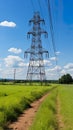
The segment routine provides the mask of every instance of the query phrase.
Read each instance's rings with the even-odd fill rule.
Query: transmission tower
[[[41,19],[39,12],[35,12],[33,17],[29,22],[30,25],[32,22],[33,28],[32,26],[31,32],[30,30],[27,34],[27,36],[29,39],[31,34],[32,36],[32,40],[31,47],[25,51],[25,55],[24,55],[26,58],[29,53],[30,55],[30,59],[28,68],[27,75],[26,79],[30,81],[33,80],[37,80],[42,81],[46,80],[45,71],[43,57],[44,52],[48,58],[49,56],[48,50],[47,52],[42,46],[41,35],[44,34],[45,34],[45,37],[49,37],[48,36],[47,32],[42,29],[40,25],[42,24],[46,24],[45,23],[44,19]]]

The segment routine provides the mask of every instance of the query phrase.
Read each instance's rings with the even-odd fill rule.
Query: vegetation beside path
[[[32,125],[30,129],[31,130],[73,130],[73,85],[55,85],[55,84],[47,86],[25,86],[21,84],[17,85],[17,84],[13,85],[0,85],[0,130],[4,130],[8,124],[8,122],[16,120],[17,118],[26,108],[31,107],[30,105],[33,101],[38,99],[43,96],[43,95],[51,90],[51,89],[57,87],[55,86],[59,86],[57,88],[52,90],[51,92],[45,100],[41,105],[38,110],[36,116]],[[60,129],[59,124],[60,123],[62,123],[58,121],[61,119],[63,123],[63,125]],[[57,105],[57,98],[59,102],[59,104],[60,110]],[[59,110],[59,115],[57,118],[57,114],[58,108]],[[61,116],[62,118],[59,117]]]
[[[60,130],[73,130],[73,85],[60,85],[58,88],[58,92],[60,103],[61,108],[60,109],[60,114],[62,115],[62,119],[64,124],[63,128]]]
[[[40,107],[37,113],[34,121],[32,126],[31,126],[30,130],[57,130],[58,126],[57,126],[56,111],[56,103],[57,95],[57,91],[58,90],[54,89],[43,102]]]
[[[30,130],[73,130],[73,85],[58,85],[57,89],[53,90],[48,96],[42,104],[39,109],[37,113],[34,121],[32,126],[31,126]]]
[[[29,107],[32,107],[30,106],[31,102],[33,102],[35,100],[39,99],[41,97],[50,90],[53,86],[25,86],[21,84],[17,85],[16,84],[14,85],[0,85],[0,130],[5,129],[8,124],[8,122],[15,121],[19,115],[20,114],[24,111],[22,110],[24,110]]]

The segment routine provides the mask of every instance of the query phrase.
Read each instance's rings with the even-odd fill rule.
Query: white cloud
[[[11,27],[16,27],[16,24],[15,23],[11,21],[12,22],[6,21],[2,21],[4,22],[0,22],[0,26]]]
[[[51,66],[52,65],[51,61],[47,60],[44,60],[44,64],[48,66]]]
[[[63,67],[66,69],[73,69],[73,63],[69,63]]]
[[[51,57],[50,60],[53,61],[57,61],[57,58],[55,57]]]
[[[55,66],[55,67],[47,69],[46,70],[47,79],[52,79],[50,80],[54,79],[58,79],[59,78],[59,74],[62,68],[59,66]]]
[[[14,79],[14,68],[7,68],[9,69],[4,69],[1,74],[1,77],[4,78],[10,79]],[[16,68],[15,79],[26,79],[27,69],[25,68]]]
[[[10,52],[14,52],[12,53],[18,54],[22,52],[22,50],[20,49],[15,48],[11,48],[7,50]]]
[[[22,59],[18,56],[8,55],[10,56],[8,56],[4,59],[5,63],[6,66],[9,67],[19,67],[19,63],[22,62],[24,62],[23,59]]]
[[[66,74],[66,70],[64,69],[62,69],[60,73],[63,75],[64,74]]]
[[[5,68],[6,66],[5,70],[3,69],[1,64],[0,63],[0,68],[1,76],[8,78],[13,78],[14,72],[14,66],[16,69],[16,79],[22,79],[26,78],[27,72],[28,67],[27,67],[29,63],[28,63],[27,59],[25,62],[21,57],[17,56],[10,55],[8,56],[4,59],[5,64]],[[61,77],[63,75],[68,73],[72,75],[73,77],[73,63],[69,63],[64,66],[62,66],[62,67],[58,65],[54,67],[53,68],[53,64],[51,62],[53,61],[49,60],[44,60],[44,62],[45,66],[48,65],[49,67],[48,68],[46,67],[45,68],[46,76],[47,79],[57,79]],[[37,64],[35,64],[34,62],[34,64],[37,65],[38,65],[38,61]],[[31,64],[33,64],[33,61],[32,63],[31,61]]]
[[[47,79],[53,80],[54,78],[55,80],[59,78],[60,72],[62,70],[61,66],[55,66],[55,67],[47,69],[46,70],[46,75]]]
[[[65,74],[69,73],[73,78],[73,69],[63,69],[60,71],[60,75],[62,75],[60,77]]]
[[[26,67],[30,64],[28,63],[20,62],[19,65],[19,67],[23,67],[26,66]]]
[[[58,55],[62,52],[58,51],[57,50],[56,55]]]
[[[14,79],[14,68],[6,68],[2,70],[1,73],[1,78],[12,79]],[[19,68],[16,68],[15,79],[26,79],[27,69],[26,67],[22,68],[23,67]]]
[[[53,68],[48,69],[48,72],[54,73],[53,72],[61,71],[61,67],[60,66],[56,66]]]
[[[2,71],[2,65],[0,63],[0,71]]]
[[[63,75],[68,73],[72,75],[73,78],[73,63],[69,63],[64,66],[63,67],[60,72],[60,75]]]
[[[13,78],[13,69],[9,68],[8,69],[4,69],[2,72],[2,78]]]
[[[28,65],[28,63],[23,61],[25,60],[21,58],[22,57],[10,55],[8,56],[4,59],[5,65],[7,67],[11,67],[18,68],[27,67]]]
[[[33,66],[39,66],[39,63],[41,63],[41,65],[50,66],[52,65],[51,61],[47,60],[44,60],[43,62],[39,60],[40,61],[30,61],[30,64]],[[28,63],[26,63],[26,66],[28,66]]]
[[[1,65],[0,63],[0,67],[1,69]]]
[[[15,78],[20,79],[26,79],[27,72],[27,68],[26,67],[24,68],[20,68],[16,69],[16,74]]]
[[[62,69],[61,66],[56,66],[55,65],[54,70],[60,71]]]

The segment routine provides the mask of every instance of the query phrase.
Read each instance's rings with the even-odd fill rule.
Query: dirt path
[[[28,130],[30,127],[35,117],[37,111],[40,105],[43,101],[48,95],[49,93],[45,95],[40,99],[36,101],[31,104],[31,108],[28,109],[24,111],[24,113],[18,118],[17,122],[15,122],[9,125],[9,130]]]
[[[58,130],[60,130],[64,129],[64,123],[62,119],[62,115],[60,114],[61,106],[59,98],[59,96],[57,96],[57,118]]]

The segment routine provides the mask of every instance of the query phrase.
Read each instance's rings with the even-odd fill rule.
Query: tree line
[[[60,80],[49,80],[41,81],[44,83],[54,83],[67,84],[72,84],[73,83],[73,79],[71,75],[69,74],[63,74],[65,75],[61,76],[62,77],[58,79]],[[20,80],[14,79],[16,80],[12,79],[0,79],[0,82],[5,83],[3,82],[8,82],[21,83],[29,83],[27,82],[36,83],[40,83],[40,81],[38,80],[34,80],[30,81],[26,80]]]
[[[73,83],[73,80],[71,75],[69,74],[63,74],[65,75],[61,76],[60,80],[59,78],[59,83],[64,84],[69,84]]]

